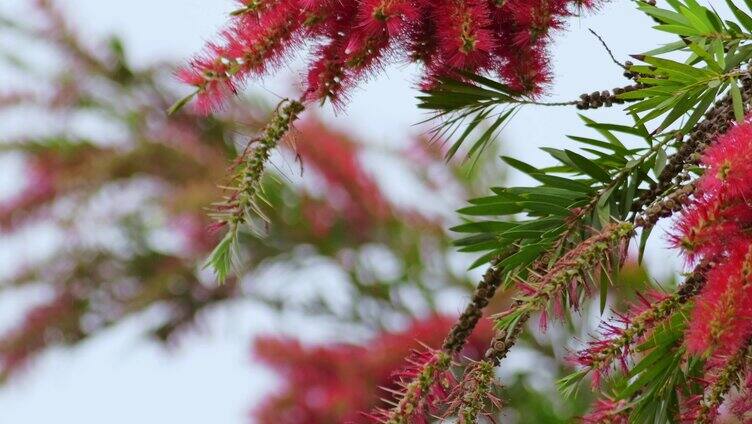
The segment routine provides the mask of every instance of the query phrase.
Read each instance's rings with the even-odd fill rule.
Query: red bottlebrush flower
[[[752,163],[749,159],[752,155],[752,118],[748,117],[744,122],[736,125],[709,147],[703,155],[702,162],[707,168],[700,182],[700,189],[706,192],[713,192],[717,191],[735,198],[748,198],[752,191],[752,185],[748,182],[752,181]]]
[[[344,63],[346,46],[342,40],[319,48],[316,54],[317,59],[311,66],[307,76],[307,89],[305,93],[306,100],[312,101],[329,98],[334,99],[337,93],[341,93],[346,71]]]
[[[568,0],[528,0],[524,1],[509,1],[505,8],[505,12],[510,14],[516,25],[519,29],[514,37],[515,45],[520,46],[530,46],[547,37],[549,31],[559,28],[562,24],[561,20],[570,14]]]
[[[619,401],[616,401],[608,399],[602,399],[597,401],[593,408],[592,412],[582,418],[583,424],[628,424],[627,402],[623,400]]]
[[[681,410],[681,414],[679,418],[679,422],[683,424],[692,424],[696,422],[700,412],[700,408],[703,397],[702,395],[695,395],[688,398],[682,403]],[[706,381],[701,383],[703,387],[707,385]],[[714,415],[711,415],[711,420],[714,420]]]
[[[548,79],[545,37],[551,30],[559,28],[563,19],[572,14],[570,9],[583,6],[583,1],[563,0],[507,1],[502,5],[484,0],[342,0],[284,0],[276,2],[240,2],[245,6],[236,12],[229,29],[223,32],[224,42],[209,44],[205,54],[196,59],[178,74],[181,80],[198,88],[197,108],[204,113],[214,110],[248,77],[258,75],[277,62],[299,40],[312,40],[316,44],[313,63],[309,68],[304,99],[311,101],[330,99],[336,103],[342,101],[342,96],[360,80],[389,60],[402,61],[420,61],[426,65],[424,81],[455,74],[457,69],[498,74],[513,87],[535,94]]]
[[[387,34],[392,37],[396,37],[402,35],[406,26],[420,18],[420,11],[416,2],[409,0],[362,0],[358,7],[358,16],[362,30],[365,34],[376,35],[386,30]]]
[[[411,382],[417,381],[422,385],[427,375],[431,375],[431,382],[425,387],[419,388],[415,395],[414,402],[408,402],[400,412],[403,413],[402,417],[415,424],[429,424],[432,417],[436,415],[442,405],[448,398],[451,390],[457,383],[453,375],[445,364],[452,360],[446,354],[437,350],[428,349],[424,350],[414,350],[408,358],[408,366],[394,373],[393,377],[399,387],[398,391],[404,391],[408,389],[407,385]],[[390,422],[390,411],[385,409],[377,408],[375,412],[365,415],[378,422]],[[445,371],[433,371],[442,369]]]
[[[749,284],[752,273],[752,256],[749,243],[739,242],[727,259],[708,272],[706,286],[697,298],[686,337],[686,343],[690,352],[697,354],[712,354],[717,357],[735,352],[740,349],[752,333],[752,288]]]
[[[437,33],[441,62],[447,66],[449,71],[451,68],[468,69],[476,69],[489,66],[491,59],[491,52],[495,45],[493,33],[488,27],[491,23],[489,15],[488,3],[480,0],[444,0],[438,2],[434,12],[437,28]]]
[[[236,92],[236,88],[234,80],[227,78],[228,66],[220,56],[221,50],[218,46],[210,44],[206,49],[219,57],[212,57],[212,54],[207,53],[202,56],[194,58],[189,67],[180,69],[177,74],[177,78],[184,83],[197,87],[200,91],[195,104],[196,111],[202,114],[207,114],[219,108],[231,94]]]
[[[551,80],[551,76],[548,64],[548,60],[544,47],[537,47],[532,49],[516,49],[512,48],[509,54],[507,55],[508,59],[500,68],[500,73],[502,77],[509,85],[515,91],[537,95],[541,93],[545,87]]]
[[[372,387],[379,386],[391,391],[399,389],[400,377],[406,378],[410,371],[403,370],[404,358],[421,345],[415,340],[419,340],[429,345],[439,345],[453,321],[450,317],[434,316],[413,323],[403,331],[392,333],[382,333],[365,345],[304,346],[295,340],[274,338],[260,338],[256,340],[254,349],[258,357],[277,371],[282,379],[282,386],[280,390],[263,401],[253,413],[259,423],[308,423],[313,424],[338,422],[369,423],[374,417],[359,412],[384,406]],[[492,333],[491,323],[483,322],[473,334],[462,355],[472,358],[480,358]],[[444,398],[447,394],[444,383],[432,389],[430,399]],[[412,357],[414,362],[431,361],[435,355],[424,352]]]
[[[192,61],[189,67],[178,70],[178,78],[185,83],[195,86],[198,91],[197,110],[202,113],[208,113],[218,108],[230,94],[236,92],[236,85],[252,74],[258,75],[264,72],[267,66],[276,62],[289,46],[295,43],[296,30],[300,27],[302,16],[296,0],[280,1],[257,15],[244,14],[234,20],[233,25],[222,33],[224,42],[220,44],[209,44],[205,53]]]
[[[674,232],[669,235],[669,241],[674,247],[682,250],[689,262],[693,262],[702,257],[709,259],[724,255],[729,251],[730,246],[734,246],[738,240],[745,237],[743,229],[752,223],[752,208],[742,202],[732,200],[716,192],[706,197],[699,197],[684,210],[676,224]]]

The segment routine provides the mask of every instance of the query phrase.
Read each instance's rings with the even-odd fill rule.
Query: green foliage
[[[471,200],[470,205],[457,211],[472,221],[455,227],[451,230],[466,235],[456,242],[462,252],[481,252],[484,254],[472,265],[477,267],[512,248],[516,250],[498,265],[512,275],[525,272],[526,268],[544,252],[549,251],[564,234],[570,243],[576,243],[585,229],[602,227],[615,220],[623,221],[629,216],[634,202],[643,192],[641,185],[652,182],[666,163],[666,149],[674,140],[666,137],[657,142],[638,121],[634,127],[596,122],[582,116],[583,122],[599,134],[600,138],[569,136],[581,146],[581,153],[566,149],[542,148],[558,164],[547,168],[539,168],[511,157],[501,157],[505,163],[540,183],[539,185],[505,188],[492,188],[493,195]],[[630,149],[622,142],[623,137],[643,139],[649,143],[650,147]]]
[[[616,375],[611,385],[614,398],[631,401],[630,422],[673,422],[678,415],[682,400],[702,392],[697,382],[701,376],[702,362],[695,358],[690,358],[686,366],[681,366],[687,354],[681,344],[687,324],[687,309],[672,316],[669,321],[658,327],[641,343],[636,346],[635,354],[638,358],[628,373]]]
[[[645,65],[632,66],[629,70],[640,75],[639,80],[646,88],[620,95],[621,99],[641,100],[629,107],[630,112],[641,114],[642,121],[646,123],[660,117],[664,117],[655,132],[662,132],[682,118],[686,119],[679,128],[685,133],[694,126],[713,103],[719,94],[727,92],[732,95],[737,119],[743,119],[744,112],[737,79],[748,72],[741,66],[752,58],[752,34],[752,18],[730,0],[726,2],[742,25],[724,20],[715,10],[704,7],[694,0],[668,0],[672,9],[663,9],[642,2],[638,8],[659,22],[655,29],[677,35],[681,40],[637,56]],[[659,56],[669,54],[675,55],[682,51],[687,58],[682,62]]]
[[[206,263],[205,267],[209,267],[214,270],[217,280],[221,283],[225,282],[233,268],[234,258],[236,255],[235,251],[237,247],[237,234],[229,230],[220,242],[219,242],[210,255]]]
[[[460,75],[467,81],[460,81],[442,78],[435,89],[426,91],[419,98],[419,108],[436,113],[430,119],[444,119],[434,131],[435,139],[450,139],[466,124],[465,129],[460,133],[447,152],[447,158],[454,157],[462,145],[478,132],[482,133],[472,144],[468,151],[468,156],[476,156],[486,148],[490,142],[494,141],[498,133],[514,114],[519,106],[530,101],[504,84],[492,80],[479,75],[464,72]]]

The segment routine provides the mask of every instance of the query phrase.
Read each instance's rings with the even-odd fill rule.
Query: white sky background
[[[201,333],[187,335],[176,349],[169,351],[141,336],[145,317],[130,320],[119,327],[72,350],[57,350],[43,356],[30,370],[0,392],[0,424],[69,423],[84,424],[105,423],[247,423],[249,406],[273,386],[274,378],[269,372],[251,362],[248,343],[256,332],[305,333],[307,340],[322,339],[335,332],[333,325],[291,317],[282,322],[250,303],[235,303],[210,314]],[[234,6],[230,0],[59,0],[79,31],[94,38],[114,32],[124,39],[133,64],[156,59],[184,59],[200,49],[205,41],[212,38]],[[615,0],[596,15],[570,21],[569,30],[558,37],[553,49],[555,82],[550,99],[572,100],[582,92],[607,89],[628,83],[587,28],[592,28],[603,36],[619,58],[653,48],[660,36],[648,29],[652,22],[635,10],[631,2]],[[410,66],[396,66],[356,91],[345,112],[335,116],[328,108],[321,112],[328,120],[374,142],[400,143],[419,130],[411,125],[426,117],[416,109],[412,83],[418,80],[418,70]],[[502,135],[508,153],[538,165],[546,164],[547,158],[537,147],[565,143],[564,134],[588,135],[589,130],[581,126],[573,108],[528,108],[519,113]],[[290,68],[283,76],[253,85],[273,93],[290,94],[289,84],[301,69]],[[0,297],[0,328],[5,328],[19,308],[12,298]],[[0,14],[22,13],[27,0],[0,0]],[[665,262],[677,263],[675,252],[663,253],[655,261],[662,276],[673,271]],[[620,120],[619,110],[588,112],[595,120]],[[388,186],[394,196],[407,198],[409,190],[393,180]],[[660,237],[653,236],[651,250],[658,252],[665,246]],[[0,196],[10,177],[0,170]],[[0,242],[0,267],[10,250]],[[6,76],[0,68],[0,89],[8,89]],[[379,179],[389,183],[389,174]]]

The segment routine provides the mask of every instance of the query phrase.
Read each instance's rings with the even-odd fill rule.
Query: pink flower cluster
[[[215,110],[249,77],[257,76],[283,61],[288,53],[296,47],[313,45],[311,62],[306,80],[305,97],[308,101],[325,100],[340,101],[345,92],[366,76],[391,61],[421,62],[425,67],[424,84],[429,86],[436,77],[452,75],[458,69],[496,74],[514,90],[534,95],[549,78],[546,47],[550,31],[561,27],[563,19],[584,7],[592,7],[595,0],[240,0],[241,8],[235,12],[229,25],[222,33],[221,41],[209,44],[204,52],[177,74],[182,81],[196,87],[198,93],[197,110],[206,113]]]
[[[721,358],[739,350],[752,334],[752,233],[752,203],[752,117],[736,126],[722,136],[707,150],[702,159],[706,171],[698,182],[698,190],[693,201],[682,215],[671,238],[674,244],[682,249],[689,261],[706,260],[718,264],[708,272],[706,286],[696,300],[686,340],[690,352]]]

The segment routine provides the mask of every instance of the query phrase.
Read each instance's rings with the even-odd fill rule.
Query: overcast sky
[[[247,423],[249,406],[274,384],[273,376],[250,360],[249,345],[252,334],[259,332],[289,332],[303,327],[309,340],[323,339],[331,332],[326,323],[309,324],[292,318],[282,323],[252,305],[238,303],[211,314],[203,332],[187,336],[181,345],[169,352],[142,337],[143,322],[150,316],[135,318],[99,337],[71,350],[57,350],[43,356],[28,373],[0,391],[0,423],[70,423],[83,424],[182,423]],[[114,33],[122,36],[134,63],[158,59],[182,60],[200,49],[205,41],[212,38],[234,6],[230,0],[63,0],[62,4],[83,34],[94,37]],[[556,83],[551,91],[551,99],[572,99],[581,93],[612,88],[626,83],[598,42],[586,29],[592,28],[601,34],[619,57],[653,48],[658,38],[649,28],[651,21],[638,13],[629,1],[615,1],[603,8],[600,14],[571,21],[567,32],[558,37],[552,51]],[[417,129],[411,125],[425,118],[416,108],[412,85],[418,78],[418,71],[409,65],[392,68],[354,93],[346,111],[336,116],[326,109],[321,113],[336,125],[348,128],[365,138],[377,142],[399,143]],[[509,153],[541,165],[547,159],[536,150],[539,146],[565,143],[564,134],[587,135],[573,109],[529,108],[520,112],[502,136]],[[263,91],[270,97],[291,93],[290,86],[301,70],[291,67],[278,78],[253,84],[252,89]],[[22,13],[27,0],[0,0],[0,14]],[[0,321],[19,308],[10,299],[0,297]],[[603,110],[590,114],[597,120],[619,119],[618,111]],[[0,89],[7,88],[8,83],[0,68]],[[652,249],[664,247],[660,238],[654,238]]]

